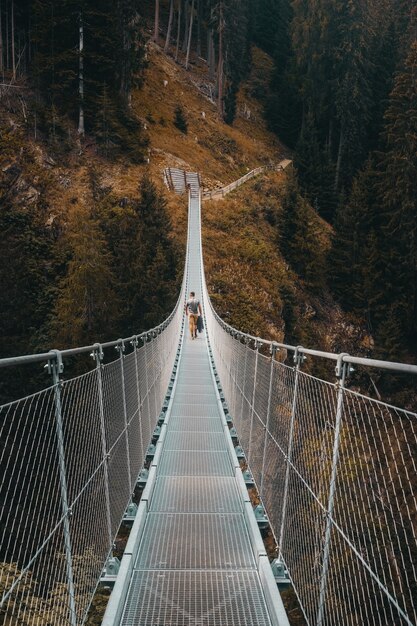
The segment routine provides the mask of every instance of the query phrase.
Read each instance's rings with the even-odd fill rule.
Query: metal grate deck
[[[181,431],[205,433],[206,432],[223,432],[223,428],[221,420],[218,418],[208,418],[195,416],[193,417],[187,417],[171,416],[169,424],[169,428],[170,432],[175,431]]]
[[[182,382],[177,385],[176,389],[176,393],[180,394],[181,393],[188,393],[192,394],[197,393],[202,393],[213,392],[213,385],[211,380],[206,382],[201,381],[199,382],[189,381],[187,378],[186,382]]]
[[[201,417],[220,417],[220,413],[219,408],[217,404],[210,404],[202,405],[197,403],[193,404],[183,404],[178,402],[174,399],[172,407],[171,415],[177,415],[187,417],[194,417],[197,415]]]
[[[223,433],[205,433],[204,435],[198,432],[169,431],[166,438],[164,446],[165,451],[181,450],[186,452],[191,451],[200,451],[203,447],[211,451],[224,451],[226,454],[228,448],[226,439]]]
[[[244,518],[241,514],[176,513],[148,513],[147,523],[135,568],[140,569],[248,569],[256,567]]]
[[[151,502],[151,511],[156,512],[160,511],[171,512],[185,511],[191,513],[195,512],[204,513],[212,513],[216,512],[223,513],[242,513],[241,498],[237,488],[235,479],[231,477],[196,477],[158,477],[155,492]]]
[[[256,572],[245,571],[235,572],[213,571],[204,572],[196,571],[155,571],[151,572],[134,571],[122,620],[123,626],[270,626],[270,622],[266,609],[263,593]]]
[[[208,404],[216,402],[216,397],[213,389],[210,393],[203,393],[181,392],[177,393],[175,397],[176,403],[180,403],[185,402],[188,404],[192,404],[196,406],[200,406],[203,404]]]
[[[199,451],[185,453],[182,451],[164,451],[161,460],[158,471],[158,475],[163,476],[208,476],[212,475],[223,476],[234,476],[231,462],[228,457],[227,453],[219,451],[211,451],[201,450]]]
[[[139,543],[120,622],[110,626],[272,626],[262,588],[252,545],[243,497],[237,481],[223,422],[208,354],[205,331],[194,342],[189,338],[187,327],[184,339],[171,405],[169,409],[165,437],[161,439],[162,449],[156,468],[156,480],[148,502],[149,507],[142,535],[136,536]],[[197,235],[191,238],[187,257],[188,285],[198,293],[201,288],[200,225],[198,200],[190,200],[190,229]]]

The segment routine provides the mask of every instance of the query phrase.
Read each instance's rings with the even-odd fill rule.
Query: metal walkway
[[[191,339],[184,319],[180,358],[171,400],[146,488],[141,501],[142,507],[135,522],[126,551],[131,563],[128,571],[122,570],[114,590],[103,622],[104,626],[119,624],[123,626],[264,626],[289,624],[273,577],[232,442],[212,368],[208,341],[204,331],[195,341]],[[194,290],[201,299],[203,278],[200,230],[200,198],[190,184],[189,238],[187,260],[187,291]]]
[[[230,435],[231,418],[252,483],[256,485],[280,552],[273,568],[279,582],[290,580],[308,626],[417,626],[417,464],[417,412],[392,405],[358,390],[358,381],[370,371],[417,377],[417,365],[382,361],[273,342],[242,333],[222,320],[213,308],[207,291],[201,254],[199,175],[183,173],[171,180],[177,192],[188,190],[190,201],[186,270],[177,303],[168,318],[156,327],[130,337],[63,350],[0,359],[0,368],[21,373],[28,364],[41,367],[50,378],[39,391],[0,405],[0,614],[6,626],[82,626],[87,622],[92,598],[99,582],[114,583],[103,626],[289,626],[277,588]],[[189,340],[183,308],[186,294],[193,289],[201,299],[207,332],[194,341]],[[114,557],[115,539],[122,519],[133,524],[121,563]],[[77,376],[68,376],[67,362],[91,355],[91,367]],[[329,372],[326,380],[313,375],[319,358]],[[156,446],[150,444],[156,423],[162,424]],[[138,506],[138,488],[147,482]],[[142,467],[146,457],[151,468]]]

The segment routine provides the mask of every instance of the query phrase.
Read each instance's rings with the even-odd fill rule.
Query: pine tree
[[[177,257],[174,245],[169,236],[170,228],[170,222],[166,209],[166,201],[149,178],[145,176],[140,183],[139,194],[139,199],[134,208],[139,220],[136,236],[137,253],[133,269],[132,281],[137,284],[137,288],[133,290],[132,307],[133,319],[143,327],[148,327],[160,323],[172,308],[175,290],[175,281],[177,266]]]
[[[315,122],[311,113],[310,113],[304,123],[296,148],[294,163],[299,174],[301,188],[312,205],[319,213],[323,217],[329,221],[333,220],[336,203],[336,198],[333,187],[333,167],[326,150],[320,145],[317,128]]]
[[[375,290],[374,279],[376,269],[374,252],[379,244],[375,233],[379,232],[379,225],[377,221],[378,207],[374,192],[377,176],[373,165],[370,161],[364,170],[355,179],[349,201],[340,203],[336,213],[332,246],[329,255],[328,269],[329,285],[346,310],[367,311],[369,317],[373,312],[371,304]]]
[[[97,218],[93,217],[90,210],[80,208],[73,217],[73,221],[66,235],[68,249],[70,257],[66,274],[60,284],[54,313],[51,320],[51,340],[60,347],[69,347],[86,344],[113,336],[117,327],[118,309],[119,302],[116,292],[111,258]]]
[[[385,117],[386,125],[385,130],[386,150],[381,163],[381,180],[379,191],[382,202],[381,208],[384,221],[383,233],[389,242],[389,246],[386,257],[388,283],[385,287],[387,302],[397,302],[397,308],[403,308],[403,339],[411,341],[415,347],[417,336],[417,214],[416,209],[417,187],[417,136],[415,132],[417,125],[417,86],[415,69],[417,65],[417,43],[412,35],[409,50],[402,69],[397,74],[388,109]],[[417,21],[417,15],[415,11],[412,18]],[[413,21],[410,28],[412,34]]]
[[[305,199],[301,196],[296,177],[292,176],[287,183],[282,201],[282,209],[283,219],[281,227],[281,249],[285,257],[292,267],[309,286],[318,288],[323,287],[324,265],[323,251],[319,244],[320,226],[316,215]]]
[[[184,109],[181,105],[177,105],[174,111],[174,123],[175,127],[179,129],[182,133],[187,134],[188,130],[188,125]]]

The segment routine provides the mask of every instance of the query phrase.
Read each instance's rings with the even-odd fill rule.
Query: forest
[[[50,171],[40,166],[36,146],[43,145],[53,161],[88,159],[92,149],[104,163],[146,163],[150,149],[146,128],[132,107],[132,96],[141,93],[147,70],[150,40],[190,72],[198,59],[203,59],[220,119],[230,126],[236,122],[238,90],[250,71],[254,45],[273,57],[274,69],[269,87],[256,92],[269,127],[293,154],[297,179],[292,202],[287,202],[286,232],[279,245],[290,266],[300,273],[306,271],[306,258],[313,248],[304,242],[314,237],[304,222],[306,212],[294,209],[306,201],[332,228],[332,244],[322,264],[307,269],[347,312],[364,321],[374,341],[373,356],[398,360],[415,358],[417,351],[417,170],[416,9],[414,0],[255,0],[175,0],[96,2],[89,0],[2,0],[0,8],[1,139],[1,283],[8,296],[1,299],[1,352],[3,356],[37,350],[46,345],[68,346],[90,341],[100,331],[101,337],[138,331],[161,320],[175,300],[181,269],[181,249],[173,235],[164,197],[147,174],[138,185],[136,195],[120,202],[98,168],[91,166],[83,179],[84,201],[71,200],[76,208],[70,215],[53,209],[46,195],[60,196]],[[13,124],[13,113],[24,122]]]
[[[100,0],[0,0],[0,358],[72,347],[129,336],[154,327],[170,313],[177,299],[182,278],[187,218],[184,199],[173,198],[163,187],[162,170],[167,163],[198,170],[208,188],[228,183],[258,165],[270,166],[285,156],[293,161],[292,173],[274,173],[251,181],[220,203],[206,202],[203,213],[204,261],[213,304],[224,319],[244,332],[291,344],[398,361],[417,362],[417,0]],[[347,441],[357,422],[359,428],[343,478],[362,490],[360,469],[381,456],[381,474],[386,490],[378,493],[370,476],[368,490],[383,508],[401,492],[408,508],[415,504],[395,469],[401,446],[390,448],[389,411],[380,420],[373,414],[382,437],[369,447],[360,449],[360,442],[368,436],[366,419],[347,421],[341,438]],[[416,395],[401,378],[382,379],[358,371],[347,383],[353,396],[358,390],[410,409]],[[331,463],[332,405],[328,409],[311,383],[310,401],[322,421],[305,447],[325,480]],[[4,370],[0,383],[0,402],[8,413],[9,401],[51,385],[51,377],[37,366]],[[309,382],[312,368],[333,399],[342,387],[334,384],[334,363],[318,366],[312,359],[303,366],[302,376]],[[69,388],[73,374],[102,375],[87,354],[78,361],[67,358],[61,382]],[[25,490],[46,497],[47,465],[17,485],[23,508]],[[393,423],[406,424],[396,442],[408,447],[407,486],[413,485],[412,423],[396,413]],[[380,523],[381,537],[396,533],[407,549],[415,537],[412,516],[409,528],[385,525],[382,511]],[[363,510],[344,495],[342,510],[349,519]],[[297,406],[287,399],[281,406],[285,419],[294,417]],[[30,441],[36,458],[44,438],[40,430]],[[381,562],[381,578],[387,567],[400,572],[394,553],[392,563]],[[117,365],[114,349],[105,354],[104,365]],[[27,525],[9,533],[16,546]],[[351,566],[344,557],[340,562],[339,581]],[[36,599],[39,591],[29,576],[26,584]],[[357,525],[358,539],[366,541],[361,518]],[[296,370],[289,358],[284,366],[291,377]],[[45,390],[53,407],[52,391],[61,389],[59,384]],[[33,619],[51,621],[46,609]],[[55,597],[43,590],[44,607]],[[87,396],[79,405],[90,411]],[[27,414],[30,429],[35,409]],[[318,511],[322,523],[328,514]],[[81,420],[88,430],[93,422]],[[13,439],[20,445],[19,429]]]

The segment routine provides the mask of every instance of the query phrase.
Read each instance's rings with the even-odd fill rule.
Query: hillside
[[[153,43],[149,41],[148,50],[149,63],[143,89],[136,92],[133,101],[134,108],[145,124],[150,140],[150,158],[152,171],[160,178],[163,166],[175,166],[200,171],[204,186],[208,188],[224,185],[236,179],[257,166],[277,162],[288,153],[273,135],[266,130],[261,103],[251,95],[258,89],[267,90],[273,63],[266,54],[257,49],[253,49],[253,65],[251,75],[240,91],[238,99],[238,116],[233,126],[222,123],[219,119],[215,104],[207,95],[210,85],[205,64],[197,60],[190,71],[186,71]],[[173,124],[175,109],[180,102],[188,124],[188,134],[181,133]]]
[[[203,243],[209,287],[219,311],[227,320],[242,330],[274,340],[303,343],[327,350],[369,350],[370,339],[355,318],[346,319],[325,288],[308,285],[304,277],[297,274],[282,254],[282,229],[284,218],[281,202],[287,187],[289,173],[278,173],[256,178],[222,200],[203,202]],[[149,48],[149,65],[143,90],[135,94],[134,103],[146,121],[150,140],[150,167],[155,177],[161,178],[161,170],[168,165],[201,172],[204,187],[210,189],[227,184],[258,165],[276,163],[289,153],[267,129],[263,116],[262,104],[253,94],[267,92],[272,65],[269,57],[255,47],[252,52],[253,64],[251,75],[242,85],[238,96],[239,114],[233,127],[220,122],[214,105],[201,90],[205,77],[204,68],[196,66],[188,73],[152,43]],[[331,227],[309,207],[308,212],[310,228],[318,233],[314,243],[322,258],[321,271],[324,275],[325,256],[330,246]],[[173,124],[175,105],[182,102],[188,124],[188,134],[181,133]],[[181,211],[178,201],[171,197],[169,201],[174,220],[177,224]]]
[[[52,250],[57,244],[63,256],[55,267],[47,262],[49,288],[56,297],[65,263],[65,234],[83,220],[93,204],[98,219],[108,223],[110,213],[122,216],[121,206],[129,207],[137,195],[138,183],[145,173],[149,173],[160,193],[164,193],[178,257],[178,274],[174,281],[178,286],[185,240],[186,216],[185,200],[168,193],[162,183],[162,169],[169,165],[201,172],[204,187],[210,189],[227,184],[258,165],[274,163],[290,154],[267,129],[263,118],[262,103],[254,96],[267,93],[272,63],[268,56],[256,48],[252,50],[253,65],[251,74],[242,85],[238,95],[238,115],[233,127],[219,121],[215,106],[206,95],[207,78],[204,66],[197,63],[187,72],[150,41],[147,50],[148,63],[142,88],[133,92],[133,110],[144,125],[148,141],[148,163],[136,163],[125,156],[115,160],[104,157],[91,137],[86,140],[82,151],[71,142],[64,158],[38,135],[35,141],[30,114],[24,119],[19,101],[3,99],[2,117],[9,130],[4,134],[1,162],[5,186],[9,183],[16,167],[20,173],[14,183],[14,203],[26,204],[26,211],[35,211],[39,228],[51,238]],[[345,319],[328,294],[322,280],[319,290],[316,284],[308,284],[281,253],[285,245],[282,234],[284,215],[281,206],[289,175],[280,173],[255,179],[222,201],[203,203],[203,233],[208,282],[220,313],[241,329],[268,338],[308,344],[321,349],[348,350],[362,333],[356,325]],[[22,322],[21,340],[4,347],[4,355],[11,349],[41,349],[55,338],[44,323],[42,308],[37,329]],[[324,257],[330,245],[331,228],[308,207],[308,225],[320,234],[313,241],[321,258],[321,272],[324,273]],[[181,103],[188,127],[188,133],[181,132],[174,124],[175,107]],[[64,347],[88,338],[70,331],[56,338]],[[114,335],[110,316],[106,324],[100,324],[101,334],[90,338],[103,340]],[[165,313],[174,300],[171,295],[160,314]],[[30,109],[34,96],[29,93],[26,106]],[[368,339],[364,336],[364,349],[369,347]],[[124,332],[129,333],[137,329],[124,327]],[[67,131],[75,137],[75,128]]]

